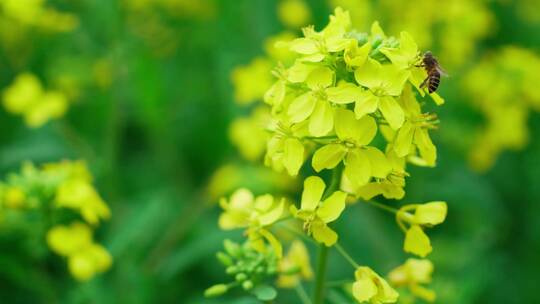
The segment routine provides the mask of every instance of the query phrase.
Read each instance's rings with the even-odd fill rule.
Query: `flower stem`
[[[320,244],[317,264],[315,286],[313,297],[313,304],[324,304],[324,298],[325,280],[327,264],[328,254],[328,248],[325,244]],[[329,186],[324,194],[324,198],[328,197],[334,192],[339,189],[343,167],[344,166],[340,165],[333,169],[332,178],[330,182]]]
[[[365,202],[371,205],[379,208],[388,212],[395,214],[399,211],[398,210],[389,206],[383,204],[372,200],[366,200]]]
[[[336,242],[335,247],[340,254],[352,265],[355,269],[359,267],[359,264],[354,261],[354,260],[345,250],[338,242],[337,244]]]
[[[304,288],[301,283],[300,281],[296,286],[295,289],[298,295],[301,300],[302,304],[311,304],[311,301]]]
[[[324,290],[326,270],[327,261],[328,253],[328,248],[325,244],[320,244],[319,249],[318,259],[316,273],[315,290],[314,288],[313,303],[316,304],[324,304]]]

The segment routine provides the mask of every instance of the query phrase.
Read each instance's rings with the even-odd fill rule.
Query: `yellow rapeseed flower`
[[[282,257],[282,247],[280,243],[268,229],[270,225],[277,221],[282,215],[285,209],[285,203],[284,199],[277,201],[269,194],[256,197],[247,189],[242,188],[234,192],[229,200],[222,198],[219,203],[224,212],[219,216],[219,225],[221,229],[227,230],[241,228],[247,228],[246,233],[250,241],[253,248],[260,251],[266,250],[264,239],[269,242],[278,257]]]
[[[435,292],[421,285],[422,284],[426,284],[431,282],[431,277],[434,267],[432,262],[426,259],[419,259],[409,258],[404,264],[392,270],[388,276],[391,284],[396,287],[400,287],[404,286],[408,287],[412,294],[428,302],[434,302],[436,298]]]
[[[311,13],[307,3],[303,0],[281,0],[278,7],[277,13],[280,20],[285,26],[292,28],[298,28],[306,25],[310,22],[311,18]]]
[[[400,295],[388,284],[386,280],[381,277],[370,268],[365,266],[361,266],[355,272],[355,281],[352,286],[352,292],[354,297],[359,303],[363,303],[367,302],[375,304],[388,303],[395,303]]]
[[[47,236],[47,242],[50,248],[55,252],[60,255],[68,258],[68,266],[71,273],[77,280],[84,281],[88,280],[97,274],[105,271],[110,268],[112,262],[112,258],[105,248],[98,244],[93,243],[92,238],[92,233],[91,228],[87,225],[79,222],[75,222],[69,226],[55,226],[48,231]]]
[[[309,254],[303,242],[296,240],[292,242],[292,243],[287,254],[279,261],[279,268],[280,274],[277,281],[277,285],[282,288],[294,288],[301,279],[310,280],[313,276],[313,272],[310,263]]]
[[[322,243],[329,247],[333,245],[337,242],[338,236],[336,232],[330,228],[327,224],[334,221],[338,218],[345,208],[345,202],[347,194],[341,191],[336,191],[322,201],[323,194],[326,186],[323,180],[317,176],[310,176],[304,180],[304,189],[302,193],[301,206],[299,210],[293,205],[291,205],[291,213],[296,217],[304,221],[304,228],[308,235],[312,235],[317,242]]]
[[[413,204],[402,207],[396,214],[396,219],[401,228],[406,234],[404,244],[404,250],[422,257],[427,256],[432,250],[430,240],[421,227],[431,227],[441,223],[445,220],[447,213],[447,203],[438,201],[422,204]],[[405,223],[411,225],[407,230]],[[414,214],[408,212],[414,210]]]
[[[35,75],[28,73],[23,73],[18,75],[13,84],[4,90],[3,95],[3,104],[7,111],[16,114],[23,115],[27,125],[31,127],[39,127],[50,120],[63,116],[67,109],[68,101],[66,97],[63,93],[56,91],[45,91],[42,86],[39,80]]]

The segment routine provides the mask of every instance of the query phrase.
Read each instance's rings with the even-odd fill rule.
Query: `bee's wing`
[[[448,77],[449,77],[449,74],[443,69],[442,68],[440,65],[437,65],[436,68],[438,72],[439,72],[441,76]]]

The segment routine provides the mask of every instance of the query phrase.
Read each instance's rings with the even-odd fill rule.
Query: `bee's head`
[[[424,53],[424,57],[431,58],[433,57],[433,55],[431,51],[427,51]]]

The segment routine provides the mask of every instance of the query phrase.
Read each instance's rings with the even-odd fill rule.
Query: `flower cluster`
[[[93,242],[92,237],[92,229],[86,224],[79,222],[75,222],[68,226],[60,225],[55,226],[49,230],[46,237],[49,247],[55,252],[60,255],[68,258],[68,267],[73,276],[78,280],[83,281],[88,280],[98,273],[106,271],[112,265],[112,258],[103,246]]]
[[[481,112],[485,118],[486,123],[478,129],[469,157],[471,166],[477,170],[482,171],[489,169],[494,163],[501,152],[505,150],[516,150],[521,149],[528,143],[528,131],[527,122],[530,111],[540,111],[540,95],[537,87],[538,71],[540,67],[540,56],[531,51],[516,47],[505,47],[497,52],[487,55],[472,69],[468,73],[463,80],[464,91],[469,94],[475,108]]]
[[[329,247],[335,247],[356,269],[351,295],[358,302],[395,303],[399,293],[391,286],[402,287],[404,282],[388,282],[369,267],[357,264],[339,244],[339,232],[332,226],[347,209],[347,201],[362,201],[394,213],[398,224],[405,234],[404,251],[423,257],[432,251],[431,241],[423,230],[443,222],[446,217],[447,207],[445,202],[404,205],[400,210],[371,200],[379,195],[391,200],[404,198],[408,164],[431,167],[436,165],[437,150],[430,137],[430,131],[437,128],[437,116],[423,109],[429,96],[436,106],[444,104],[444,100],[435,93],[429,94],[419,86],[428,75],[421,65],[421,53],[411,35],[401,31],[399,38],[387,36],[377,22],[373,22],[370,33],[361,33],[352,28],[349,13],[337,7],[328,25],[319,32],[312,26],[303,29],[303,37],[276,43],[279,48],[287,47],[295,56],[279,62],[272,73],[276,79],[264,95],[264,102],[269,108],[264,117],[266,134],[259,139],[255,130],[237,130],[236,134],[244,132],[246,140],[253,142],[266,142],[265,164],[275,170],[293,176],[309,174],[303,181],[303,190],[300,199],[275,199],[270,193],[255,197],[248,189],[239,189],[228,199],[221,199],[220,204],[223,211],[218,223],[222,229],[243,229],[247,239],[245,245],[260,254],[269,254],[269,247],[282,266],[296,260],[297,276],[292,280],[280,279],[281,287],[301,286],[300,278],[308,279],[312,277],[310,267],[293,256],[308,255],[293,242],[290,253],[283,258],[280,234],[289,231],[320,246],[323,252]],[[257,79],[252,79],[248,91],[241,91],[246,103],[260,95],[260,84]],[[430,280],[406,277],[410,289],[420,290],[419,284]],[[236,71],[237,86],[250,78]],[[315,292],[314,303],[323,303],[322,293]],[[246,149],[254,157],[259,150],[252,147]],[[257,73],[261,74],[266,67],[256,65]],[[330,180],[324,181],[328,171],[332,171]],[[407,267],[415,269],[417,264],[409,263]],[[420,293],[418,296],[427,299],[433,298]]]
[[[20,172],[9,175],[7,179],[0,183],[0,215],[15,222],[5,227],[16,227],[18,222],[38,217],[46,231],[46,235],[40,235],[47,243],[51,250],[68,259],[68,269],[77,280],[85,281],[106,270],[111,266],[112,258],[105,248],[92,240],[93,229],[103,220],[110,218],[110,211],[107,205],[101,198],[92,184],[92,177],[85,163],[81,161],[67,161],[45,164],[39,168],[30,163],[24,164]]]
[[[477,42],[488,36],[494,25],[495,19],[486,1],[478,1],[458,0],[438,2],[429,0],[410,1],[404,0],[383,0],[374,2],[366,0],[328,0],[331,6],[340,6],[351,11],[353,24],[358,27],[367,26],[366,21],[376,18],[382,19],[384,25],[388,27],[390,31],[395,32],[405,29],[413,35],[424,49],[437,46],[439,53],[445,60],[445,65],[452,67],[464,64],[475,53]]]
[[[45,30],[56,32],[67,32],[73,30],[78,24],[78,18],[73,14],[61,12],[45,6],[45,0],[28,0],[24,1],[16,0],[3,0],[0,4],[0,20],[3,19],[0,23],[6,26],[11,25],[11,27],[32,26]]]
[[[23,73],[18,75],[12,84],[8,87],[4,89],[2,98],[3,104],[7,111],[18,115],[22,115],[26,124],[31,127],[36,128],[42,126],[50,120],[63,116],[67,109],[68,105],[68,99],[62,92],[53,90],[45,90],[40,81],[35,75],[28,73]]]

